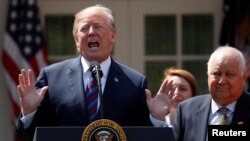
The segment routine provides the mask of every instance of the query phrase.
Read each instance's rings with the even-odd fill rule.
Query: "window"
[[[213,16],[208,14],[204,15],[200,14],[194,14],[196,15],[189,14],[191,15],[182,15],[181,20],[177,21],[176,16],[172,15],[150,15],[145,16],[145,52],[146,58],[145,65],[146,75],[149,81],[149,88],[155,93],[157,92],[160,86],[161,81],[164,75],[163,73],[165,69],[170,67],[181,68],[185,69],[191,72],[196,77],[202,93],[207,93],[206,63],[207,57],[213,49],[213,27]],[[177,46],[177,22],[182,22],[181,23],[181,28],[182,42],[181,46]]]
[[[63,60],[72,56],[75,56],[76,52],[76,49],[72,33],[73,23],[74,17],[71,15],[50,15],[45,17],[46,22],[46,26],[45,31],[48,44],[48,49],[49,59],[50,63],[57,62]]]

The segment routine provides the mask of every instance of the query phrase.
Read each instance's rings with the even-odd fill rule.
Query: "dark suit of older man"
[[[212,99],[210,94],[206,94],[206,95],[197,96],[193,98],[187,100],[180,104],[180,105],[177,111],[177,123],[179,124],[174,126],[174,133],[176,137],[176,141],[206,141],[207,139],[208,126],[209,118],[211,107],[211,101]],[[233,117],[231,123],[232,125],[241,124],[250,124],[250,94],[244,92],[241,96],[237,101],[233,115]]]

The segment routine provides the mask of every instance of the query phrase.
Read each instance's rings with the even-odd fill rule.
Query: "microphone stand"
[[[102,119],[104,118],[103,105],[103,100],[102,89],[101,78],[103,75],[103,73],[98,62],[97,61],[93,61],[91,64],[91,66],[92,78],[93,76],[96,81],[97,81],[98,89],[98,96],[100,103],[100,118]]]
[[[96,76],[98,88],[98,94],[100,102],[100,113],[101,115],[100,116],[102,120],[104,118],[103,109],[103,102],[102,87],[101,80],[99,79],[103,76],[99,73],[103,73],[102,72],[101,70],[97,68],[97,65],[95,65],[97,71],[96,72]]]

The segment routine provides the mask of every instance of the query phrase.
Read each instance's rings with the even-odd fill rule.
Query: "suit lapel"
[[[119,84],[122,79],[119,72],[121,71],[117,63],[116,63],[112,60],[111,59],[111,64],[107,78],[105,87],[103,95],[103,101],[104,117],[109,111],[109,109],[114,109],[111,106],[113,105],[108,103],[113,103],[113,102],[116,98],[119,87]]]
[[[250,101],[249,102],[250,97],[249,94],[243,93],[241,97],[238,100],[236,104],[233,116],[232,123],[230,124],[249,124],[249,119],[250,115],[249,111],[250,107],[249,103]]]
[[[77,94],[81,93],[82,95],[83,91],[83,86],[84,88],[83,81],[82,66],[80,62],[80,58],[76,58],[78,59],[74,59],[70,65],[69,63],[69,65],[66,69],[66,76],[69,78],[67,79],[71,90],[73,94]]]
[[[67,80],[69,85],[69,89],[70,89],[72,93],[71,94],[76,96],[77,100],[79,101],[82,115],[84,117],[83,120],[87,121],[88,119],[87,113],[85,109],[86,105],[85,106],[84,90],[83,73],[82,67],[80,59],[80,57],[78,57],[75,59],[70,63],[66,69],[66,75],[64,75],[68,78],[65,80]]]
[[[205,99],[205,100],[202,104],[202,105],[197,106],[197,110],[193,116],[193,121],[195,130],[192,130],[199,133],[200,134],[193,133],[197,135],[196,136],[195,138],[198,140],[196,141],[205,140],[206,140],[207,135],[208,121],[209,114],[211,105],[211,97],[209,94]]]

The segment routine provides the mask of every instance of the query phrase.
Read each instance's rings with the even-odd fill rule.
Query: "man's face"
[[[214,100],[218,103],[222,105],[226,105],[238,99],[240,96],[244,88],[244,80],[245,82],[244,76],[241,70],[240,69],[238,61],[234,58],[229,55],[225,56],[224,56],[217,54],[217,56],[212,59],[210,65],[211,71],[208,75],[208,84],[209,90]]]
[[[75,38],[76,45],[78,50],[87,60],[91,61],[95,60],[99,62],[100,63],[106,59],[107,59],[111,52],[115,41],[116,35],[116,34],[110,23],[105,15],[101,13],[94,13],[96,14],[83,15],[82,20],[79,22],[77,32]]]

